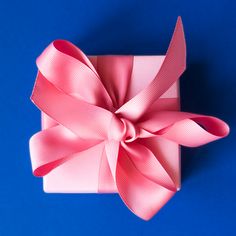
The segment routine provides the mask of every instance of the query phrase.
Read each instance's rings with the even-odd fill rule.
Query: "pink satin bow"
[[[186,56],[186,49],[182,23],[179,17],[165,58],[160,70],[150,84],[131,99],[127,99],[127,94],[133,63],[133,56],[121,57],[99,57],[97,61],[97,71],[83,52],[68,41],[56,40],[49,45],[37,60],[38,73],[31,99],[35,104],[48,118],[47,128],[36,134],[30,139],[30,150],[34,175],[43,176],[72,158],[74,153],[84,152],[97,145],[103,145],[107,164],[109,167],[119,195],[130,210],[143,219],[148,220],[173,196],[177,189],[171,175],[146,144],[151,137],[162,137],[182,145],[192,147],[202,145],[225,136],[229,133],[229,128],[226,123],[214,117],[176,111],[155,109],[161,95],[169,89],[178,79],[185,70]]]

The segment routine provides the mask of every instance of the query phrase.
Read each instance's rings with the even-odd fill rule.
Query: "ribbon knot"
[[[30,140],[30,151],[33,170],[36,176],[43,176],[76,156],[75,154],[83,152],[84,155],[89,155],[91,149],[98,150],[102,146],[101,156],[105,167],[99,169],[112,174],[112,180],[116,187],[118,193],[130,210],[143,219],[150,219],[173,195],[177,188],[171,162],[169,166],[153,144],[160,138],[172,141],[179,144],[191,147],[198,146],[223,137],[229,133],[229,128],[226,123],[214,117],[162,109],[163,101],[161,97],[179,78],[185,69],[186,57],[186,49],[183,28],[181,18],[178,19],[169,47],[159,70],[151,82],[134,96],[129,98],[130,85],[134,56],[99,56],[90,60],[80,49],[67,41],[57,40],[51,43],[37,59],[38,73],[31,99],[42,112],[43,118],[43,130],[35,134]],[[119,109],[114,111],[114,106]]]
[[[122,123],[123,121],[124,127],[124,135],[122,140],[124,141],[122,142],[127,142],[127,143],[135,141],[138,137],[139,131],[138,133],[138,128],[131,122],[128,120],[124,118],[121,118]]]
[[[134,124],[127,119],[123,118],[118,118],[115,114],[112,118],[110,126],[108,132],[108,140],[115,140],[119,142],[125,142],[127,143],[132,142],[138,138],[138,133],[139,135],[138,129]]]

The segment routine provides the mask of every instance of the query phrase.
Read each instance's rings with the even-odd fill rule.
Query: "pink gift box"
[[[30,141],[30,149],[33,171],[34,175],[43,177],[44,191],[50,193],[118,193],[129,209],[138,216],[146,220],[150,219],[180,188],[180,145],[191,147],[199,146],[226,136],[229,132],[229,128],[226,123],[215,117],[202,115],[179,111],[179,91],[178,80],[186,67],[186,49],[182,22],[179,17],[169,47],[165,56],[93,56],[87,57],[79,48],[67,41],[57,40],[51,43],[44,51],[36,61],[39,70],[31,98],[34,103],[42,112],[42,131],[33,135]]]
[[[59,166],[43,177],[43,187],[45,192],[50,193],[115,193],[117,190],[110,172],[106,165],[101,165],[102,153],[103,144],[99,147],[89,149],[90,155],[87,152],[85,156],[83,152],[75,154],[75,157]],[[148,85],[158,72],[165,57],[166,56],[134,56],[133,69],[129,88],[128,97],[131,98]],[[152,152],[153,150],[158,158],[158,155],[161,160],[165,160],[165,167],[172,176],[171,177],[175,183],[176,188],[180,189],[181,176],[180,173],[180,146],[174,142],[161,138],[154,138],[152,144],[149,139],[148,145],[152,145]],[[170,110],[174,111],[179,110],[179,86],[177,81],[160,97],[157,109],[162,110]],[[42,128],[47,129],[54,122],[46,115],[42,112]],[[89,58],[96,69],[96,60],[98,56],[90,56]],[[101,180],[99,176],[101,174],[105,176],[106,180],[105,184],[100,182]],[[99,184],[103,185],[103,189],[99,188]]]

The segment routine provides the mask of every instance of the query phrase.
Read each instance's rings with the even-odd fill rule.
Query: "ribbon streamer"
[[[130,210],[135,214],[143,219],[148,220],[175,194],[177,188],[171,174],[158,159],[147,144],[153,137],[162,137],[182,145],[190,147],[199,146],[226,136],[229,132],[229,126],[219,119],[214,117],[169,110],[163,110],[155,109],[155,104],[160,98],[179,78],[186,68],[186,46],[181,18],[179,17],[167,52],[160,69],[149,85],[133,97],[128,99],[129,84],[133,65],[133,56],[124,57],[120,56],[109,57],[109,61],[105,56],[97,57],[97,65],[96,69],[84,53],[72,43],[62,40],[57,40],[51,43],[37,59],[38,73],[31,98],[34,103],[48,119],[47,128],[35,134],[30,140],[30,150],[33,172],[37,176],[44,176],[57,167],[68,161],[80,152],[88,153],[91,148],[98,148],[104,157],[105,162],[100,165],[108,165],[119,195]]]

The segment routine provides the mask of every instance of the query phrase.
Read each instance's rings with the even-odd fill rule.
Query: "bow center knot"
[[[119,118],[114,115],[114,116],[111,122],[110,128],[108,132],[108,139],[113,139],[122,142],[132,142],[138,138],[138,133],[139,135],[138,129],[132,122],[124,118]]]

